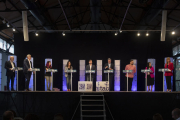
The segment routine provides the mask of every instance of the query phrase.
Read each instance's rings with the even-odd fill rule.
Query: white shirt
[[[31,64],[29,59],[28,59],[30,67],[31,70]]]
[[[109,66],[110,69],[111,64],[108,64]]]
[[[90,66],[90,70],[91,70],[92,66],[91,64]]]
[[[14,67],[14,66],[13,62],[10,61],[10,62],[12,66],[13,69]]]

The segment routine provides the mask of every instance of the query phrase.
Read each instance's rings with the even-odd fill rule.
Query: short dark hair
[[[13,120],[14,119],[14,115],[13,112],[9,111],[5,111],[3,115],[3,120]]]
[[[64,120],[62,114],[59,113],[54,116],[54,120]]]
[[[173,110],[173,114],[176,115],[180,116],[180,109],[178,108],[176,108]]]
[[[13,110],[8,110],[11,111],[13,113],[14,117],[17,117],[16,112]]]
[[[132,59],[131,59],[130,62],[134,60]]]
[[[163,120],[162,116],[158,113],[157,113],[153,115],[153,120]]]
[[[35,114],[27,114],[25,118],[23,119],[26,120],[39,120],[39,117]]]
[[[111,58],[108,58],[108,60],[111,60]]]

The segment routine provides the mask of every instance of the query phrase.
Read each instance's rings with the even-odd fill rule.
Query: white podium
[[[171,70],[167,68],[160,68],[162,69],[158,69],[158,71],[163,73],[163,93],[164,91],[164,73],[167,72],[171,72]]]
[[[145,79],[146,77],[145,86],[145,91],[147,91],[147,73],[149,72],[153,72],[149,69],[142,69],[141,72],[144,73],[145,73]]]
[[[31,68],[30,72],[31,71],[35,73],[34,79],[35,78],[33,82],[35,83],[33,83],[34,87],[34,91],[36,91],[36,71],[40,71],[40,68]]]
[[[87,92],[85,91],[89,92],[93,91],[93,88],[92,81],[78,81],[78,91],[82,91]]]
[[[94,71],[96,70],[86,70],[86,72],[85,70],[86,74],[90,74],[90,82],[91,80],[91,74],[96,72]]]
[[[96,84],[96,91],[101,92],[105,92],[103,91],[107,92],[105,91],[110,91],[109,82],[110,81],[97,81]]]
[[[56,69],[49,69],[45,72],[51,72],[52,74],[52,91],[53,89],[53,73],[58,72],[58,70]]]
[[[127,92],[128,90],[128,73],[132,73],[132,70],[123,70],[123,73],[127,73]]]
[[[105,71],[103,72],[108,74],[108,85],[109,83],[109,73],[113,73],[113,70],[103,70]],[[109,91],[110,89],[110,84],[109,86]]]
[[[72,88],[72,73],[75,73],[77,71],[75,70],[68,70],[64,72],[69,73],[71,73],[71,91],[73,91]]]
[[[16,88],[18,92],[18,70],[19,71],[24,69],[21,67],[16,67],[15,70],[17,72],[16,81],[17,79],[16,83],[17,81],[16,86],[17,88]]]

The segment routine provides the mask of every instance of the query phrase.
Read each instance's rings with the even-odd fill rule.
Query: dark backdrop
[[[37,74],[37,90],[44,90],[44,72],[45,58],[53,58],[53,68],[58,69],[58,73],[54,73],[54,87],[59,87],[62,91],[62,65],[63,59],[69,59],[72,63],[73,67],[79,71],[79,64],[79,60],[85,59],[87,64],[89,59],[92,59],[94,64],[96,64],[96,60],[101,59],[103,60],[103,66],[107,62],[107,58],[111,57],[113,62],[116,58],[121,60],[121,90],[123,90],[124,78],[124,74],[122,71],[127,63],[128,65],[130,59],[137,59],[137,72],[138,70],[137,79],[137,91],[144,91],[144,86],[145,82],[143,73],[141,73],[141,69],[143,69],[146,67],[147,59],[150,58],[156,58],[156,75],[155,77],[156,91],[162,90],[162,73],[158,72],[158,68],[163,68],[164,64],[164,57],[172,57],[172,44],[170,35],[166,35],[166,41],[161,43],[160,38],[160,33],[152,33],[146,38],[145,33],[138,37],[135,32],[132,33],[128,33],[118,34],[118,36],[114,36],[114,34],[110,33],[67,33],[65,37],[60,33],[40,33],[37,38],[34,33],[29,33],[29,41],[25,42],[23,38],[23,34],[15,34],[15,55],[17,55],[17,62],[19,67],[23,66],[23,61],[27,54],[31,54],[34,59],[34,67],[42,69]],[[74,74],[73,83],[73,90],[78,90],[77,85],[79,78],[79,72]],[[20,85],[24,87],[24,83],[23,73],[20,76]]]

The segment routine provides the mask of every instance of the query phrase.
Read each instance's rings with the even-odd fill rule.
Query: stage
[[[180,92],[161,92],[163,91],[149,92],[142,91],[132,92],[121,91],[113,92],[115,91],[109,92],[80,92],[76,91],[68,92],[61,91],[55,92],[38,91],[34,92],[34,91],[27,92],[23,91],[10,92],[0,91],[0,115],[2,115],[5,110],[12,109],[16,111],[17,115],[24,118],[27,113],[34,113],[38,115],[43,120],[52,120],[54,115],[57,113],[63,113],[65,120],[71,120],[73,116],[73,120],[80,120],[80,108],[79,104],[81,95],[104,95],[106,103],[106,115],[107,120],[113,120],[112,117],[113,115],[114,120],[128,120],[132,119],[137,120],[151,120],[154,113],[159,113],[163,115],[164,120],[171,120],[171,111],[175,108],[180,106]],[[90,118],[94,120],[94,118]]]

